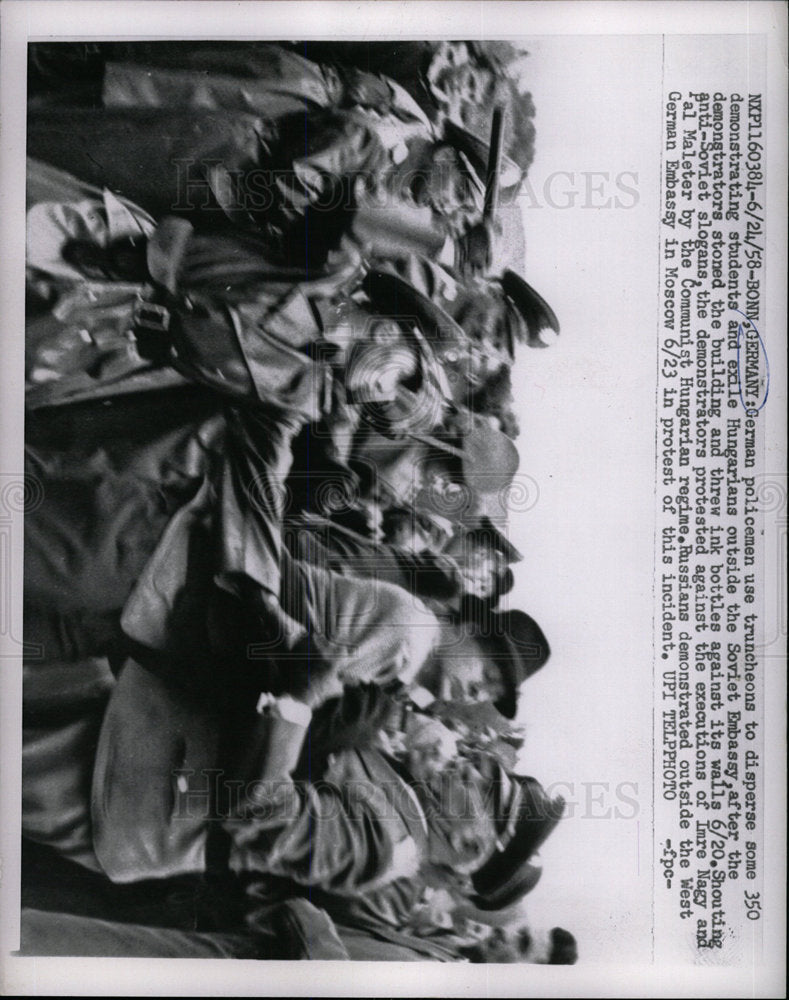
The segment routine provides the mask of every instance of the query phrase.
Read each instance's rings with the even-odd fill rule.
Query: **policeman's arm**
[[[315,783],[282,781],[261,784],[234,819],[224,824],[233,842],[230,866],[241,875],[258,873],[288,878],[301,885],[314,886],[342,895],[356,895],[384,881],[398,858],[399,831],[391,821],[388,804],[373,783],[351,780],[341,785],[323,781]]]
[[[341,696],[326,701],[314,714],[294,773],[300,776],[322,774],[329,755],[343,749],[375,745],[378,732],[388,724],[392,716],[399,708],[401,703],[395,687],[384,689],[375,684],[362,684],[345,688]]]

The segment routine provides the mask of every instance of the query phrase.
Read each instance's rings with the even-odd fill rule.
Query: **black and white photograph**
[[[300,995],[779,996],[785,987],[785,599],[786,5],[770,3],[6,3],[3,10],[3,417],[0,504],[3,719],[0,979],[20,994]]]

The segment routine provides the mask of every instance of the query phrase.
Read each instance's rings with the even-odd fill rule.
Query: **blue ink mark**
[[[738,324],[737,348],[737,371],[738,389],[741,405],[749,416],[754,416],[763,408],[769,395],[770,379],[770,367],[765,345],[754,322],[739,310],[734,310],[746,320],[746,324],[750,326],[756,334],[759,345],[759,353],[764,357],[765,377],[765,389],[764,396],[758,407],[751,407],[747,406],[743,397],[743,391],[741,379],[741,346],[743,337],[745,333],[742,322]]]

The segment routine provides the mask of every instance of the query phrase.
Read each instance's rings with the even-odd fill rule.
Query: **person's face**
[[[511,363],[508,353],[499,349],[488,339],[484,339],[478,343],[471,342],[469,350],[469,380],[473,386],[482,384],[505,367]]]
[[[516,930],[519,939],[520,961],[535,964],[549,964],[553,947],[550,929],[535,929],[523,926]]]
[[[469,338],[464,345],[451,348],[445,352],[444,361],[453,370],[459,373],[465,385],[475,389],[485,383],[490,378],[513,362],[506,350],[500,350],[487,340],[480,341]]]
[[[443,60],[445,67],[455,67],[467,63],[470,58],[470,53],[467,44],[463,42],[448,41],[440,43],[437,52],[437,57]]]
[[[405,739],[407,746],[406,761],[409,771],[415,780],[432,788],[437,786],[441,774],[447,766],[457,755],[457,735],[438,720],[415,714],[411,714],[406,725]]]
[[[508,931],[501,927],[493,927],[490,934],[478,942],[475,947],[475,956],[477,962],[496,964],[509,964],[524,961],[515,941]]]
[[[469,202],[467,183],[453,151],[448,149],[441,149],[434,154],[427,182],[427,195],[429,200],[439,214],[446,217],[452,217],[463,211],[470,211],[472,207]]]
[[[453,655],[451,669],[444,675],[442,687],[443,699],[467,702],[497,701],[504,696],[504,688],[499,671],[485,656],[464,650]]]
[[[466,61],[447,68],[441,76],[440,84],[442,89],[450,98],[452,103],[477,105],[482,104],[489,99],[494,83],[493,74],[488,70],[475,65],[471,62]]]
[[[450,631],[450,641],[444,641],[420,672],[416,682],[431,692],[438,700],[447,701],[472,702],[497,701],[506,693],[499,669],[485,656],[479,643],[467,635],[459,639]]]
[[[436,83],[439,101],[443,105],[445,114],[460,125],[481,133],[489,126],[489,106],[495,95],[495,79],[490,71],[477,66],[472,61],[464,61],[446,67],[440,74]]]
[[[479,349],[485,359],[486,373],[491,375],[512,364],[512,358],[506,346],[502,330],[503,318],[494,316],[481,333],[479,344]]]
[[[506,927],[498,926],[493,928],[492,933],[483,940],[476,942],[471,950],[474,962],[491,963],[513,963],[550,964],[553,950],[552,929],[535,929],[524,925]]]
[[[470,366],[473,373],[489,376],[512,364],[506,337],[506,305],[500,298],[488,292],[484,286],[478,285],[474,296],[470,298],[459,319],[461,325],[472,345]]]
[[[480,792],[483,781],[479,773],[468,761],[456,757],[445,765],[433,784],[434,792],[441,809],[440,818],[430,820],[428,836],[428,857],[432,864],[450,869],[458,875],[465,875],[474,872],[488,859],[494,848],[496,832],[491,816],[486,812]]]
[[[380,318],[373,321],[370,328],[370,340],[374,343],[381,345],[393,346],[404,342],[403,333],[398,323],[392,319],[388,318]]]
[[[464,593],[484,600],[492,596],[495,590],[497,577],[504,568],[505,562],[503,555],[489,546],[472,543],[467,543],[459,561],[461,579]]]
[[[376,464],[375,481],[382,501],[398,507],[405,507],[415,504],[424,488],[424,467],[419,461],[421,445],[415,444],[411,447],[401,448],[396,455],[383,462],[373,459]]]

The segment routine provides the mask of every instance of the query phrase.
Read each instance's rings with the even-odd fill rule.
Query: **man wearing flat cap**
[[[461,622],[444,627],[440,641],[416,676],[416,681],[442,700],[453,701],[491,700],[505,718],[513,719],[516,715],[519,690],[524,682],[545,664],[550,655],[548,643],[538,624],[526,612],[514,611],[492,612],[482,622]]]
[[[561,796],[552,799],[535,778],[507,775],[501,768],[492,785],[495,794],[498,836],[497,849],[490,858],[472,877],[474,895],[471,900],[479,910],[504,910],[520,900],[535,887],[543,872],[537,854],[541,846],[553,831],[563,815],[565,803]]]

